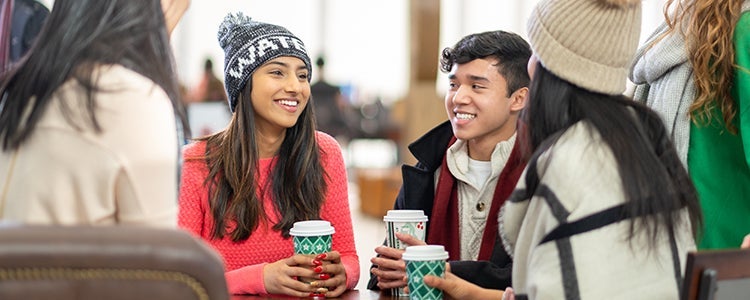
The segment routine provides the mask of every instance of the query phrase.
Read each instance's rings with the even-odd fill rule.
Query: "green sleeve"
[[[750,10],[741,15],[736,27],[734,35],[735,49],[735,55],[737,67],[735,73],[735,83],[733,87],[733,94],[737,108],[737,124],[741,137],[744,150],[746,164],[750,167]]]

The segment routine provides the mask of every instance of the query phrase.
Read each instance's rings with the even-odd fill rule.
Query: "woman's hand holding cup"
[[[265,265],[263,269],[263,278],[266,292],[270,294],[280,294],[298,297],[307,297],[316,291],[310,284],[299,281],[295,278],[310,277],[317,276],[313,269],[315,267],[308,255],[297,254],[290,257]]]
[[[312,261],[314,266],[311,270],[316,274],[310,278],[314,279],[310,283],[311,286],[317,289],[317,294],[325,294],[326,297],[336,297],[342,294],[346,289],[346,275],[345,268],[341,262],[340,253],[336,251],[329,252],[317,255]]]

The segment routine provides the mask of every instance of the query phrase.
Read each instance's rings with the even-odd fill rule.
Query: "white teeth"
[[[456,114],[456,118],[458,119],[467,120],[473,119],[477,116],[475,114],[457,113]]]
[[[279,100],[279,102],[281,105],[288,106],[296,107],[298,104],[298,102],[297,101],[283,100]]]

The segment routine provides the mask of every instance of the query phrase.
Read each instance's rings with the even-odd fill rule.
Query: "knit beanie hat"
[[[305,64],[308,71],[308,81],[310,80],[312,70],[309,56],[302,41],[282,26],[254,21],[240,12],[234,14],[230,13],[224,19],[219,28],[218,35],[218,40],[225,53],[225,86],[227,93],[230,110],[234,113],[239,95],[256,69],[268,61],[281,56],[290,56],[300,58]]]
[[[641,0],[541,0],[534,9],[527,23],[527,33],[531,45],[537,57],[545,68],[559,77],[588,90],[601,93],[615,95],[625,92],[628,71],[638,45],[641,25]]]

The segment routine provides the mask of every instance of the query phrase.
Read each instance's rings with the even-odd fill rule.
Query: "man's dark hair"
[[[445,48],[442,52],[442,56],[440,60],[441,67],[441,71],[447,73],[451,71],[454,64],[462,64],[470,62],[476,59],[491,58],[496,58],[499,62],[497,66],[499,73],[507,80],[507,90],[508,96],[518,89],[528,86],[530,81],[527,69],[527,64],[532,52],[530,46],[523,38],[516,34],[503,31],[489,31],[465,36],[452,47]]]

